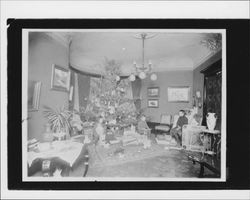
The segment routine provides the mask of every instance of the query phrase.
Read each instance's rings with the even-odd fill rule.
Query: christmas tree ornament
[[[116,81],[119,81],[120,80],[120,76],[116,76]]]

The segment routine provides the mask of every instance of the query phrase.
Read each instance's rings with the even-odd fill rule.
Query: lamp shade
[[[135,81],[136,78],[134,74],[132,74],[129,76],[129,80],[132,82]]]
[[[152,81],[156,81],[157,80],[157,76],[154,72],[150,77],[150,78]]]
[[[141,79],[145,79],[146,77],[146,76],[145,72],[140,72],[139,75],[140,80]]]

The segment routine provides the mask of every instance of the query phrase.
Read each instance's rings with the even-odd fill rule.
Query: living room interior
[[[24,137],[25,147],[27,174],[29,178],[40,177],[53,178],[76,177],[82,180],[93,177],[98,178],[195,178],[199,179],[210,178],[214,179],[221,178],[222,170],[221,160],[222,102],[222,32],[203,31],[135,30],[107,30],[49,31],[28,31],[27,102],[27,133]],[[180,122],[181,117],[185,118],[184,123]]]

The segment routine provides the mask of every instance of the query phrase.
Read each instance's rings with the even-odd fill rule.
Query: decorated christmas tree
[[[133,99],[128,97],[127,93],[131,83],[127,78],[121,77],[120,63],[113,60],[106,59],[104,63],[105,70],[105,74],[99,78],[93,81],[91,86],[89,102],[85,111],[85,115],[91,116],[97,119],[97,118],[102,117],[107,125],[113,125],[119,128],[125,127],[133,124],[137,124],[137,118],[139,114],[139,111],[137,111]]]

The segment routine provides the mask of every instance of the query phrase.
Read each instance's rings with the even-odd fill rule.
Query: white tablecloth
[[[83,144],[78,142],[68,141],[56,141],[52,143],[51,148],[38,152],[36,152],[32,151],[28,152],[28,163],[30,167],[32,163],[36,158],[45,158],[58,157],[63,160],[67,162],[72,166],[80,154],[83,146]],[[42,143],[40,146],[49,144]]]

